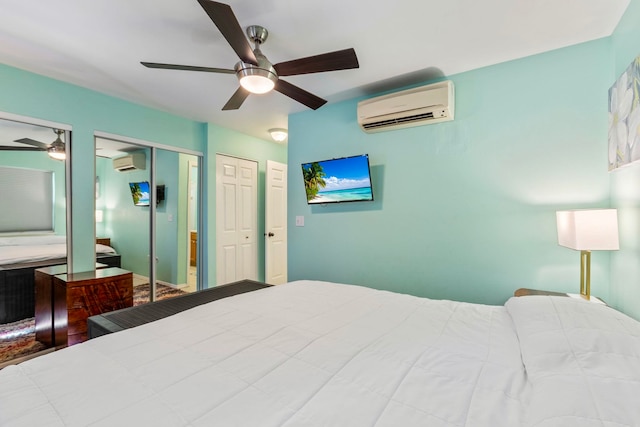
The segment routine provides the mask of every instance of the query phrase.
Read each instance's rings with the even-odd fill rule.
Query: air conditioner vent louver
[[[429,113],[424,113],[395,119],[391,119],[374,122],[363,124],[363,128],[368,129],[378,128],[392,126],[404,123],[410,122],[414,122],[428,119],[432,119],[434,116],[432,112],[427,112]]]
[[[369,133],[454,120],[454,86],[450,80],[429,85],[410,89],[362,101],[358,103],[357,115],[359,124],[364,131]]]

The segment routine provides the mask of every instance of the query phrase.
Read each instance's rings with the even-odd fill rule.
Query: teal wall
[[[611,194],[612,206],[618,209],[618,213],[620,237],[620,251],[612,253],[611,270],[611,284],[610,301],[614,306],[640,320],[640,164],[636,163],[611,173]],[[612,58],[613,65],[611,73],[607,81],[607,86],[612,86],[617,79],[640,53],[640,2],[634,0],[630,4],[627,11],[612,37]]]
[[[555,210],[609,206],[609,177],[607,171],[607,90],[610,83],[610,39],[603,39],[452,76],[456,91],[456,114],[455,121],[366,135],[356,124],[356,99],[293,115],[289,119],[289,279],[318,279],[365,285],[423,296],[493,304],[503,303],[517,288],[526,287],[577,293],[579,286],[579,253],[557,245]],[[306,205],[300,163],[363,153],[369,153],[375,202],[310,207]],[[592,256],[592,293],[609,298],[609,254],[599,252]],[[295,216],[305,216],[305,227],[295,227]]]
[[[57,235],[66,235],[66,208],[65,185],[65,163],[60,161],[54,160],[49,157],[46,152],[22,152],[2,151],[0,154],[0,165],[52,171],[54,175],[54,233]]]
[[[271,160],[282,163],[287,163],[287,146],[258,139],[212,124],[208,124],[208,147],[205,168],[209,171],[206,181],[207,190],[205,205],[209,214],[205,223],[203,232],[212,243],[207,246],[204,258],[209,266],[208,271],[209,282],[214,283],[216,276],[216,250],[215,245],[216,219],[215,212],[216,190],[216,176],[215,172],[216,160],[216,154],[222,154],[257,161],[258,165],[258,259],[258,269],[259,275],[258,280],[264,281],[265,251],[265,243],[262,237],[265,229],[264,219],[265,205],[265,185],[266,161]]]

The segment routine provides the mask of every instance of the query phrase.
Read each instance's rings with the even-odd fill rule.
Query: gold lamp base
[[[581,259],[580,286],[580,294],[584,296],[586,299],[590,299],[590,269],[591,251],[587,250],[582,250],[580,255]]]

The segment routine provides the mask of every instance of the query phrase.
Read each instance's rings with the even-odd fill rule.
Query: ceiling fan
[[[268,30],[258,25],[247,26],[246,33],[250,40],[254,42],[256,48],[252,49],[229,5],[209,0],[197,0],[241,60],[232,69],[214,68],[210,67],[141,62],[145,67],[152,68],[234,74],[239,78],[240,86],[221,110],[238,110],[250,93],[266,93],[273,89],[315,110],[324,105],[327,101],[296,86],[281,79],[280,76],[288,76],[358,68],[359,65],[355,50],[351,48],[279,63],[273,64],[262,54],[260,47],[268,37]]]
[[[57,138],[52,143],[48,144],[35,140],[29,138],[25,138],[14,140],[14,142],[25,144],[25,146],[0,146],[0,150],[15,151],[46,151],[49,156],[57,160],[63,160],[66,158],[65,143],[61,140],[61,136],[64,132],[64,130],[56,129],[52,129],[57,136]]]

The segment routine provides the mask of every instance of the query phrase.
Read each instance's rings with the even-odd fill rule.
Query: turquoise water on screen
[[[308,203],[318,203],[341,202],[354,201],[369,200],[373,200],[373,197],[371,187],[363,187],[361,188],[343,189],[323,192],[323,191],[318,192],[317,196]]]

